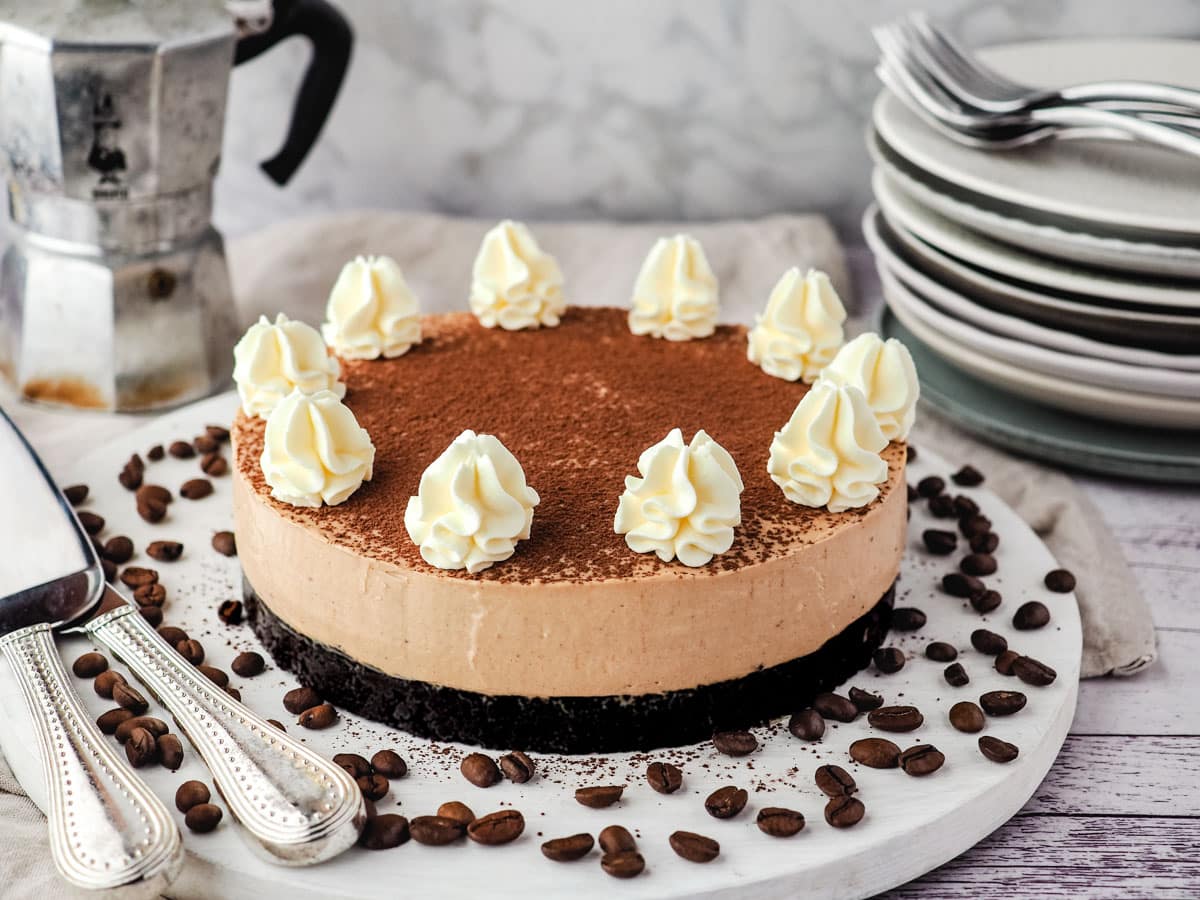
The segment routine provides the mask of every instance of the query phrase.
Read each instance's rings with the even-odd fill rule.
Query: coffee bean
[[[932,497],[928,500],[928,507],[929,511],[934,517],[939,518],[946,519],[955,517],[956,513],[953,499],[950,495],[944,494],[940,494]]]
[[[507,844],[516,839],[524,831],[525,823],[523,815],[515,809],[504,809],[477,818],[467,826],[467,836],[477,843],[490,846]]]
[[[492,786],[501,780],[501,773],[493,758],[481,753],[472,753],[464,757],[460,764],[460,769],[463,775],[469,782],[478,787],[485,788]]]
[[[994,590],[989,589],[972,595],[969,599],[970,606],[981,614],[986,614],[992,611],[999,606],[1002,601],[1002,597],[1000,593]]]
[[[88,496],[89,488],[87,484],[73,484],[62,489],[63,494],[72,506],[77,506],[84,502]]]
[[[462,838],[466,832],[466,826],[452,819],[436,816],[425,815],[413,818],[409,824],[411,838],[424,845],[439,846],[450,844]]]
[[[112,691],[112,699],[121,707],[133,711],[137,716],[145,713],[148,708],[148,703],[143,695],[125,682],[121,681],[114,684]]]
[[[82,654],[73,662],[72,669],[75,676],[81,678],[94,678],[108,669],[108,662],[105,656],[95,651]]]
[[[731,818],[739,814],[745,806],[749,796],[745,790],[734,786],[725,786],[713,792],[705,801],[705,807],[709,814],[717,818],[724,819]]]
[[[241,702],[241,695],[240,690],[232,686],[226,686],[224,689],[227,694],[235,700]]]
[[[985,655],[997,656],[1007,650],[1007,640],[1001,635],[986,629],[977,629],[970,635],[970,640],[974,648]]]
[[[954,704],[951,708],[948,715],[950,723],[956,730],[966,733],[976,733],[982,730],[986,724],[983,712],[978,705],[969,701],[961,701]]]
[[[186,660],[194,665],[199,665],[204,661],[205,653],[203,646],[200,642],[194,639],[188,639],[177,644],[175,648],[178,653]]]
[[[598,837],[598,843],[602,853],[607,854],[637,850],[636,841],[631,833],[624,827],[620,825],[610,825],[601,830]]]
[[[997,563],[994,557],[987,553],[971,553],[963,558],[960,562],[961,571],[972,576],[990,575],[997,571]]]
[[[96,725],[103,734],[108,735],[112,735],[121,724],[129,719],[134,718],[134,714],[129,710],[121,708],[115,708],[102,713],[96,720]]]
[[[941,582],[943,591],[952,596],[964,598],[969,598],[976,593],[980,593],[986,589],[984,583],[974,576],[957,572],[944,575]]]
[[[949,662],[953,661],[957,658],[958,652],[954,646],[946,642],[938,641],[934,641],[927,645],[925,650],[925,654],[928,659],[938,662]]]
[[[214,489],[211,481],[205,478],[198,478],[188,480],[180,487],[179,491],[180,495],[189,500],[200,500],[212,494]]]
[[[594,841],[591,835],[587,833],[580,833],[569,836],[547,840],[541,846],[541,852],[548,859],[558,862],[566,862],[578,860],[590,853],[594,845]]]
[[[1049,623],[1051,616],[1048,608],[1042,603],[1038,601],[1030,601],[1021,605],[1014,615],[1012,622],[1014,627],[1020,630],[1034,630],[1042,628]]]
[[[125,743],[126,754],[129,761],[134,768],[141,768],[157,761],[157,744],[155,736],[143,728],[134,728],[130,734],[129,738]]]
[[[372,801],[380,800],[388,793],[390,786],[387,778],[379,774],[369,774],[356,778],[356,782],[363,797]]]
[[[166,516],[168,511],[166,505],[160,501],[152,498],[144,497],[139,497],[136,502],[136,510],[139,516],[148,523],[155,524],[162,521]]]
[[[206,454],[214,452],[218,449],[219,445],[218,441],[210,435],[206,433],[194,438],[192,442],[193,447],[199,454]]]
[[[229,466],[227,460],[218,452],[212,452],[204,455],[201,460],[200,467],[203,472],[211,477],[219,477],[224,475],[228,472]]]
[[[854,721],[858,714],[858,709],[849,699],[841,695],[829,692],[818,693],[813,699],[812,706],[823,718],[845,723]]]
[[[128,490],[135,491],[141,486],[143,478],[143,472],[127,463],[118,474],[118,480],[120,484]]]
[[[114,584],[117,580],[117,566],[110,560],[102,558],[101,565],[105,582],[109,584]]]
[[[262,655],[255,651],[246,651],[237,655],[231,663],[231,668],[239,677],[252,678],[262,673],[265,669],[265,661]]]
[[[147,547],[146,551],[149,556],[154,559],[163,562],[169,562],[178,560],[182,554],[184,548],[182,543],[174,541],[159,540],[151,542]]]
[[[653,790],[661,794],[671,794],[678,790],[682,783],[682,772],[680,768],[670,763],[657,761],[649,764],[646,771],[647,780]]]
[[[636,877],[645,869],[644,859],[641,854],[635,851],[626,851],[614,854],[605,854],[601,859],[601,867],[610,876],[624,879]]]
[[[389,749],[384,749],[375,753],[371,760],[371,765],[374,771],[390,779],[397,779],[406,776],[408,771],[407,763],[398,753]]]
[[[945,482],[941,477],[935,476],[927,476],[919,481],[917,485],[918,494],[922,497],[927,498],[933,497],[943,493],[945,486]]]
[[[165,625],[158,628],[157,632],[167,644],[173,647],[181,641],[188,639],[188,635],[184,630],[174,626]]]
[[[792,735],[803,740],[814,741],[820,740],[825,732],[825,722],[821,714],[814,709],[808,708],[793,715],[789,720],[788,729]]]
[[[185,824],[192,832],[201,834],[213,831],[219,823],[223,814],[221,808],[211,803],[201,803],[190,808],[185,815]]]
[[[928,744],[919,744],[908,748],[902,751],[899,756],[899,766],[906,774],[918,777],[930,774],[941,768],[945,762],[945,756],[935,746]]]
[[[107,699],[112,699],[114,687],[119,683],[124,684],[126,679],[119,673],[113,670],[109,669],[94,677],[93,686],[96,694],[101,697]]]
[[[205,426],[205,432],[210,436],[220,443],[228,443],[230,440],[230,431],[226,426],[210,424]]]
[[[906,487],[907,495],[907,499],[910,504],[919,499],[919,495],[915,487],[911,484],[907,484]],[[911,519],[911,509],[906,510],[907,518]]]
[[[892,630],[906,632],[918,630],[926,624],[927,616],[922,610],[914,607],[900,607],[893,610],[892,619]]]
[[[286,693],[283,698],[283,706],[290,713],[297,715],[305,710],[321,705],[323,700],[317,692],[310,687],[302,686]]]
[[[970,548],[974,553],[991,554],[995,552],[999,544],[999,537],[993,532],[984,532],[976,534],[970,538],[969,543]]]
[[[131,588],[157,583],[160,577],[156,570],[138,566],[128,566],[120,574],[121,582]]]
[[[851,794],[857,792],[857,786],[853,777],[840,766],[827,764],[817,768],[815,772],[815,782],[818,788],[828,796],[833,797]]]
[[[900,747],[890,740],[879,738],[867,738],[854,741],[847,751],[854,761],[871,768],[880,769],[888,769],[897,767]]]
[[[884,701],[882,696],[855,687],[851,687],[848,694],[851,701],[860,712],[868,712],[882,706]]]
[[[406,843],[410,838],[410,830],[407,818],[399,814],[389,813],[369,818],[359,839],[359,845],[369,850],[380,850],[391,849]]]
[[[266,721],[272,726],[282,732],[286,732],[286,728],[282,723],[275,719],[267,719]]]
[[[960,687],[969,683],[969,677],[961,663],[956,662],[944,668],[944,677],[947,683],[954,687]]]
[[[910,444],[906,445],[906,462],[912,462],[918,460],[918,452],[916,447]]]
[[[1027,699],[1024,693],[1017,691],[990,691],[980,696],[979,702],[985,712],[990,716],[995,717],[1011,715],[1019,711],[1026,705]]]
[[[134,589],[134,600],[141,606],[149,606],[160,607],[165,603],[166,595],[166,591],[162,584],[155,582],[154,583],[142,585]]]
[[[620,800],[625,786],[621,785],[612,785],[608,786],[597,786],[580,788],[576,790],[574,795],[577,802],[587,807],[597,809],[609,807]]]
[[[959,530],[966,538],[970,539],[978,535],[990,532],[992,529],[992,523],[990,519],[984,515],[976,514],[977,515],[966,516],[959,520]]]
[[[220,531],[214,534],[211,543],[214,550],[219,553],[227,557],[231,557],[236,556],[236,540],[233,532],[227,531]]]
[[[149,460],[157,462],[162,460],[165,455],[165,450],[161,444],[156,444],[149,448],[146,455]]]
[[[707,863],[717,858],[720,851],[719,843],[709,837],[692,832],[684,831],[676,831],[669,836],[670,845],[677,855],[688,861],[696,863]]]
[[[475,820],[476,816],[469,806],[459,801],[448,801],[443,803],[438,807],[437,816],[449,819],[459,823],[465,827]]]
[[[1006,650],[995,658],[994,667],[996,671],[1005,676],[1010,676],[1013,674],[1012,665],[1019,656],[1016,652],[1011,650]]]
[[[359,754],[349,753],[340,753],[332,756],[332,761],[347,772],[356,780],[360,778],[367,777],[373,773],[369,762]]]
[[[169,443],[167,451],[172,457],[179,459],[188,459],[195,457],[195,449],[190,442],[179,440]]]
[[[914,730],[923,723],[923,716],[915,706],[898,705],[885,707],[875,710],[868,714],[868,721],[871,726],[889,732],[906,732]]]
[[[166,734],[157,738],[157,748],[159,761],[163,767],[171,771],[177,771],[182,765],[184,753],[182,743],[176,735]]]
[[[805,827],[804,815],[796,811],[780,807],[767,807],[760,810],[757,815],[756,823],[761,832],[773,837],[789,837],[795,835]]]
[[[201,804],[208,803],[211,799],[211,795],[207,786],[202,782],[194,780],[189,780],[180,785],[175,794],[175,805],[179,811],[185,813],[192,808]]]
[[[1068,593],[1074,590],[1076,586],[1076,580],[1073,574],[1069,570],[1063,569],[1056,569],[1047,573],[1044,579],[1044,584],[1049,590],[1059,593]]]
[[[1057,676],[1054,669],[1028,656],[1020,656],[1013,662],[1012,669],[1013,673],[1022,681],[1033,686],[1046,686],[1053,683]]]
[[[76,513],[78,519],[87,534],[94,536],[99,534],[105,528],[106,520],[101,516],[86,510],[81,510]]]
[[[123,535],[119,535],[108,539],[104,544],[100,552],[105,559],[117,565],[122,565],[132,558],[134,551],[134,546],[131,539]]]
[[[305,728],[313,730],[323,729],[331,726],[337,720],[337,713],[334,707],[327,702],[303,711],[299,716],[298,724]]]
[[[173,496],[169,490],[161,485],[151,484],[143,484],[136,492],[136,497],[139,501],[144,500],[152,500],[165,506],[173,502]]]
[[[965,495],[956,495],[953,499],[953,503],[956,515],[960,518],[972,516],[979,513],[979,506],[974,500]]]
[[[904,667],[906,660],[904,653],[895,647],[884,647],[876,650],[872,658],[877,670],[885,674],[893,674],[899,671]]]
[[[156,628],[163,623],[163,612],[161,607],[153,606],[139,606],[138,611],[141,616],[151,627]]]
[[[962,467],[956,473],[951,476],[952,480],[957,484],[961,486],[976,486],[983,483],[984,475],[971,465],[967,464]]]
[[[230,626],[236,626],[242,622],[244,609],[241,601],[234,599],[227,599],[220,603],[217,610],[218,619],[224,624]]]
[[[227,686],[229,682],[228,675],[221,669],[204,664],[197,666],[198,671],[219,687],[223,688]]]
[[[758,745],[757,740],[753,734],[747,731],[729,731],[727,732],[719,732],[713,735],[712,742],[717,751],[725,755],[737,757],[748,755],[754,751]]]
[[[829,825],[836,828],[847,828],[855,825],[862,820],[865,814],[865,806],[860,800],[851,796],[832,797],[827,803],[824,809],[824,816]]]
[[[119,743],[123,744],[127,742],[134,729],[141,728],[147,731],[157,738],[168,733],[169,729],[164,721],[155,717],[144,716],[134,716],[119,723],[114,731],[114,735]]]
[[[981,752],[987,759],[999,763],[1007,763],[1017,758],[1019,751],[1017,746],[994,737],[985,735],[978,738],[978,745]]]

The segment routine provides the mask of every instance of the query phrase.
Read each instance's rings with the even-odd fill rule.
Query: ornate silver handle
[[[331,858],[354,845],[366,819],[365,805],[356,783],[347,772],[274,727],[224,692],[176,653],[129,604],[124,605],[89,622],[83,629],[123,661],[171,714],[210,769],[215,784],[233,816],[255,840],[250,845],[260,849],[269,861],[291,865],[309,865]]]
[[[118,752],[96,728],[74,690],[70,687],[47,624],[26,627],[0,638],[0,647],[12,666],[34,721],[48,789],[48,814],[52,855],[59,873],[70,883],[89,890],[120,890],[120,897],[159,897],[180,871],[184,858],[180,833],[164,805],[120,757]]]

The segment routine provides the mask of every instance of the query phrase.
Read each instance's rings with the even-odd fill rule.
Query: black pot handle
[[[274,14],[271,26],[266,31],[241,38],[237,43],[234,61],[235,66],[252,59],[292,35],[303,35],[312,42],[313,54],[299,90],[284,145],[275,156],[261,163],[262,170],[279,185],[285,184],[300,166],[318,137],[336,98],[349,63],[354,34],[346,18],[326,0],[273,0]]]

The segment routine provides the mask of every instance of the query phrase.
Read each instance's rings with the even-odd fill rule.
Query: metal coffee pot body
[[[0,0],[0,162],[4,163],[10,218],[8,242],[0,268],[0,371],[26,400],[72,407],[127,411],[163,408],[205,396],[228,381],[237,322],[221,236],[211,224],[213,181],[219,166],[228,82],[232,67],[295,33],[309,37],[314,49],[283,149],[262,167],[280,185],[292,175],[315,140],[335,98],[349,59],[351,36],[345,20],[323,0],[186,0]],[[235,11],[250,11],[254,18],[234,20]]]

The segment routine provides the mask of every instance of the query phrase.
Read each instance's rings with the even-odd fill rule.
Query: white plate
[[[1200,161],[1180,154],[1131,142],[1081,140],[1045,143],[1017,151],[987,153],[957,144],[923,122],[886,90],[874,104],[873,123],[887,144],[914,166],[959,187],[1022,208],[1021,217],[1035,222],[1038,213],[1079,221],[1084,232],[1092,223],[1116,230],[1125,238],[1172,243],[1200,243],[1200,209],[1195,188],[1200,180]],[[1171,83],[1200,89],[1200,43],[1180,40],[1140,39],[1040,41],[992,48],[980,54],[991,65],[1014,80],[1035,85],[1060,85],[1099,80],[1136,79]]]
[[[888,236],[880,230],[887,227],[878,208],[872,205],[864,214],[862,227],[864,236],[878,263],[913,291],[919,299],[927,302],[956,319],[960,319],[993,333],[1016,339],[1024,344],[1061,351],[1069,355],[1109,361],[1121,365],[1120,372],[1132,367],[1200,373],[1200,355],[1179,355],[1095,341],[1069,332],[1052,329],[1016,317],[993,311],[952,290],[911,265],[889,245]],[[1200,396],[1200,384],[1197,391],[1183,396]]]
[[[873,192],[888,221],[899,224],[927,243],[954,257],[1011,281],[1017,281],[1089,297],[1129,304],[1151,306],[1172,311],[1200,312],[1200,288],[1151,281],[1143,277],[1101,272],[1074,264],[1037,255],[983,236],[928,209],[906,194],[886,172],[877,168],[872,175]]]
[[[884,299],[898,320],[936,353],[957,367],[989,383],[1044,404],[1084,415],[1125,424],[1137,424],[1176,429],[1200,429],[1200,401],[1138,393],[1080,382],[1031,370],[1004,359],[987,355],[932,327],[913,311],[913,303],[906,302],[908,293],[884,267],[879,267]]]
[[[777,724],[756,730],[763,747],[745,761],[719,756],[706,744],[653,755],[682,762],[685,788],[673,796],[656,795],[645,783],[646,754],[610,754],[603,760],[540,755],[538,777],[524,786],[505,782],[486,790],[471,787],[456,770],[464,747],[436,745],[349,715],[328,731],[305,732],[283,713],[279,698],[297,681],[272,666],[258,678],[233,680],[250,706],[289,723],[288,729],[325,754],[395,746],[412,770],[377,807],[413,815],[432,812],[444,800],[465,800],[479,815],[511,803],[527,815],[527,833],[508,847],[407,845],[384,853],[356,849],[311,870],[272,866],[251,853],[228,818],[211,835],[185,835],[188,865],[171,893],[178,898],[393,898],[402,894],[460,898],[601,897],[844,898],[869,896],[918,876],[963,852],[1017,812],[1043,779],[1061,746],[1075,710],[1081,647],[1080,621],[1073,596],[1048,593],[1040,578],[1057,563],[1034,533],[985,487],[954,489],[975,498],[1002,537],[994,583],[1006,600],[995,614],[983,617],[933,587],[954,562],[923,552],[919,534],[936,523],[922,503],[913,509],[897,604],[923,607],[929,618],[923,630],[892,639],[910,658],[903,670],[889,677],[866,671],[849,682],[922,707],[927,722],[902,743],[932,742],[948,756],[944,769],[924,779],[851,765],[845,750],[851,741],[871,733],[866,721],[831,726],[821,744],[800,743]],[[187,549],[177,563],[157,565],[168,594],[167,619],[203,642],[210,663],[227,670],[235,653],[258,646],[249,628],[220,625],[215,606],[240,590],[240,566],[209,549],[211,533],[231,526],[230,478],[215,479],[216,494],[195,503],[177,499],[163,524],[142,523],[114,474],[132,451],[199,432],[205,423],[226,420],[236,403],[227,396],[178,411],[87,454],[65,478],[91,483],[89,508],[106,516],[109,534],[128,533],[140,549],[155,536],[180,539]],[[599,829],[615,822],[635,830],[648,872],[629,882],[618,884],[600,870],[598,852],[575,864],[556,864],[542,858],[537,846],[548,837]],[[1009,766],[990,763],[977,750],[976,736],[953,731],[945,716],[951,699],[976,699],[984,690],[1022,688],[1030,701],[1019,715],[989,721],[988,732],[1019,745],[1021,756]],[[45,801],[31,732],[7,667],[0,664],[0,744],[22,783],[39,804]],[[972,650],[967,636],[981,624],[1005,635],[1015,647],[1055,667],[1059,679],[1048,688],[1028,688],[994,672],[989,659]],[[840,832],[826,825],[812,772],[825,761],[850,768],[869,812],[856,828]],[[754,810],[771,804],[797,808],[808,818],[805,831],[786,841],[765,837],[754,825]],[[720,859],[704,867],[683,861],[668,848],[667,836],[677,828],[699,831],[721,842]],[[718,785],[738,782],[751,791],[750,809],[726,822],[705,814],[702,799]],[[957,690],[944,683],[942,666],[923,657],[924,646],[933,638],[953,642],[972,682]],[[168,806],[180,781],[208,776],[191,750],[175,775],[158,768],[140,770]],[[588,810],[573,800],[573,789],[582,783],[629,783],[622,803],[604,811]],[[1051,627],[1020,633],[1009,624],[1015,608],[1030,598],[1044,601],[1054,613]],[[147,465],[147,480],[173,487],[196,474],[196,462],[169,459]],[[909,478],[949,474],[954,468],[923,445]],[[59,642],[68,663],[90,645],[73,636]],[[97,713],[109,705],[78,681],[85,706]]]
[[[1044,223],[1039,224],[989,208],[989,198],[969,192],[924,173],[919,174],[888,147],[872,128],[868,138],[868,146],[873,159],[903,191],[933,211],[983,235],[1036,253],[1100,268],[1124,272],[1138,272],[1155,276],[1200,279],[1200,248],[1130,241],[1115,237],[1092,234]]]

